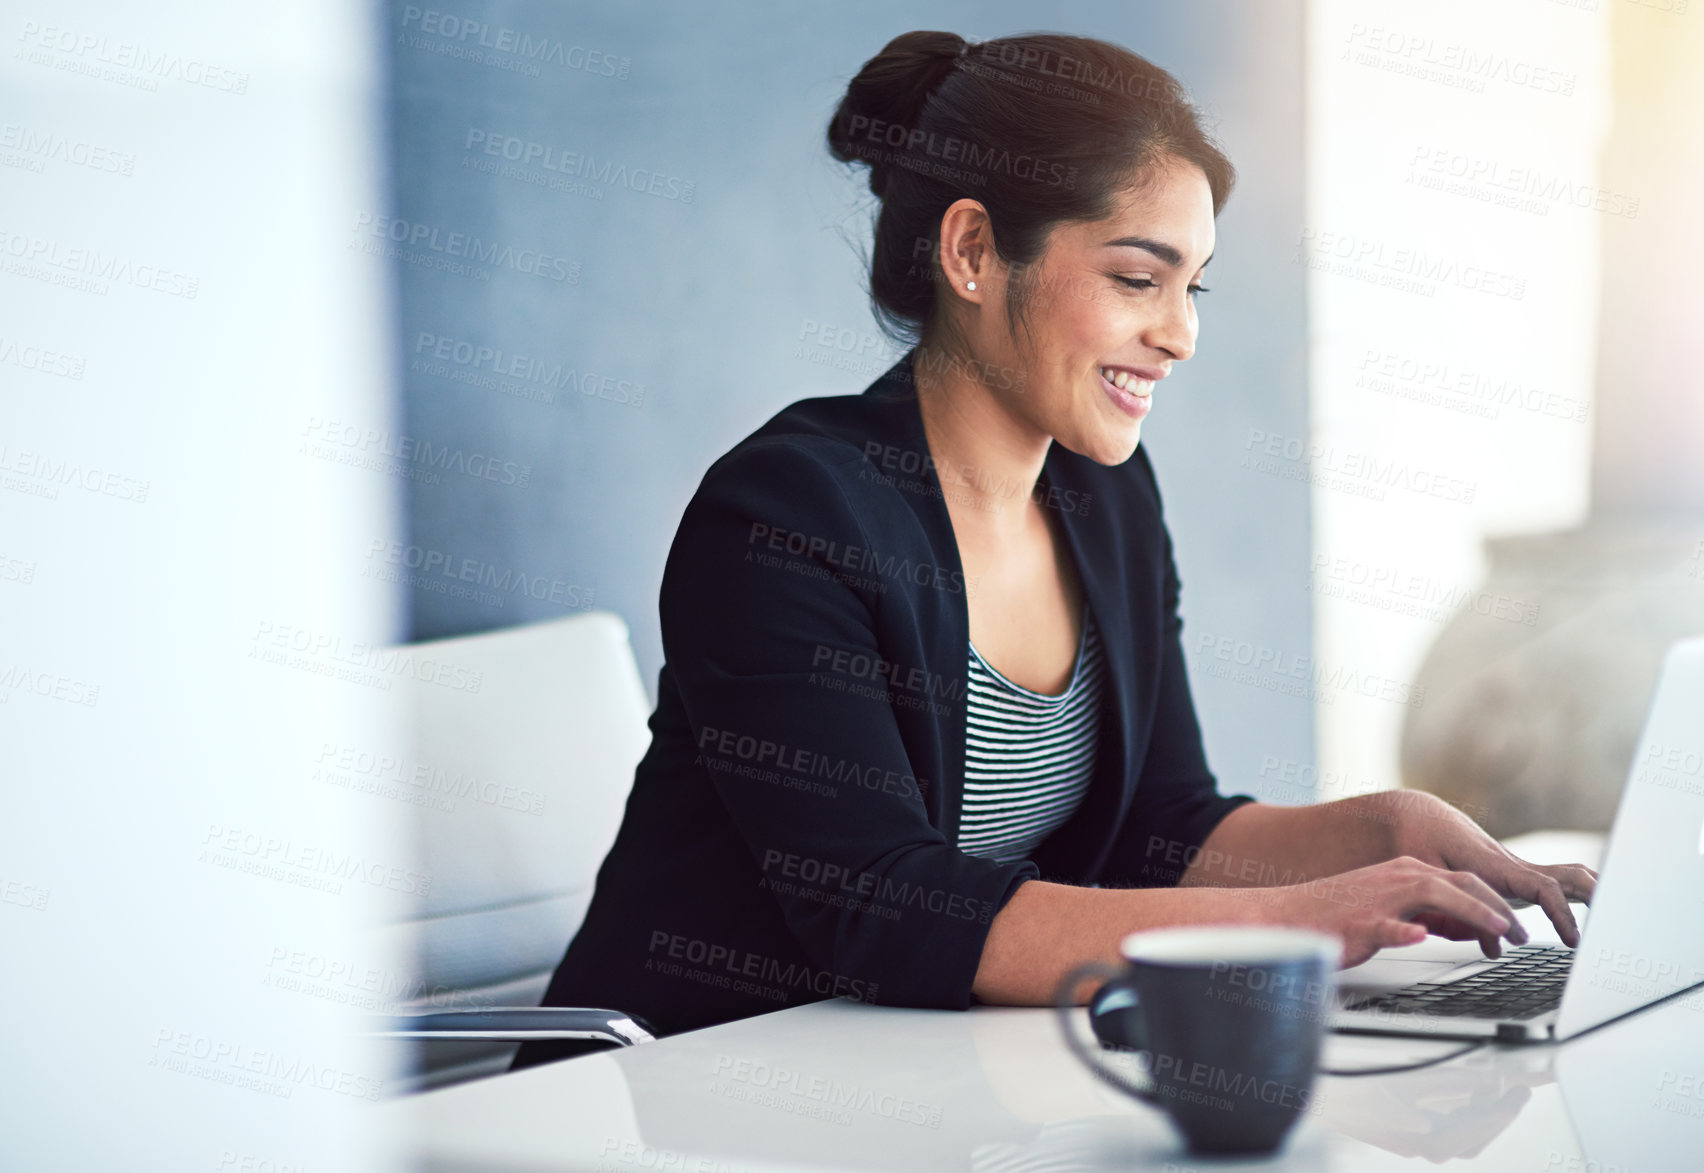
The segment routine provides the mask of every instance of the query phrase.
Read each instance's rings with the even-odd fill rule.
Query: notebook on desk
[[[1577,951],[1558,944],[1509,948],[1495,961],[1479,955],[1429,962],[1422,960],[1427,942],[1396,960],[1391,950],[1341,973],[1331,1027],[1344,1031],[1534,1042],[1568,1038],[1704,982],[1704,637],[1677,642],[1667,653],[1623,791]]]

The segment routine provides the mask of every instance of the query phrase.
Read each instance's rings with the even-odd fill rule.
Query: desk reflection
[[[1477,1156],[1516,1119],[1532,1097],[1532,1089],[1556,1082],[1554,1049],[1547,1047],[1477,1051],[1436,1066],[1382,1076],[1342,1077],[1322,1080],[1320,1120],[1327,1128],[1402,1157],[1420,1157],[1434,1163]]]

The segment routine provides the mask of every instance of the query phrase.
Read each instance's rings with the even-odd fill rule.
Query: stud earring
[[[975,291],[977,287],[976,282],[970,280],[966,285],[967,290],[971,291]]]

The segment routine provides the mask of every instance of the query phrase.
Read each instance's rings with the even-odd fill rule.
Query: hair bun
[[[891,169],[887,161],[893,150],[882,138],[881,129],[890,126],[914,128],[920,120],[929,97],[943,84],[969,43],[956,33],[937,31],[911,31],[892,39],[878,54],[867,61],[852,81],[831,119],[827,135],[829,148],[834,157],[846,163],[863,162],[870,167],[870,189],[879,198],[884,194]]]
[[[897,342],[914,345],[950,312],[940,243],[946,211],[962,200],[975,200],[986,214],[993,255],[1007,268],[1005,306],[1015,327],[1037,286],[1031,278],[1057,224],[1101,221],[1117,210],[1121,199],[1175,162],[1200,170],[1217,216],[1235,180],[1235,169],[1204,128],[1198,112],[1173,75],[1125,47],[1092,38],[1046,32],[970,42],[952,33],[916,30],[894,38],[852,77],[826,129],[828,150],[843,163],[869,166],[868,186],[877,198],[867,272],[872,310],[884,333]]]

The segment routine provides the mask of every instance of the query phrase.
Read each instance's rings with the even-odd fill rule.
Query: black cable
[[[1489,1044],[1490,1040],[1482,1040],[1470,1043],[1463,1047],[1429,1059],[1409,1064],[1348,1070],[1320,1068],[1319,1074],[1342,1077],[1392,1074],[1416,1070],[1439,1064],[1483,1048]]]

